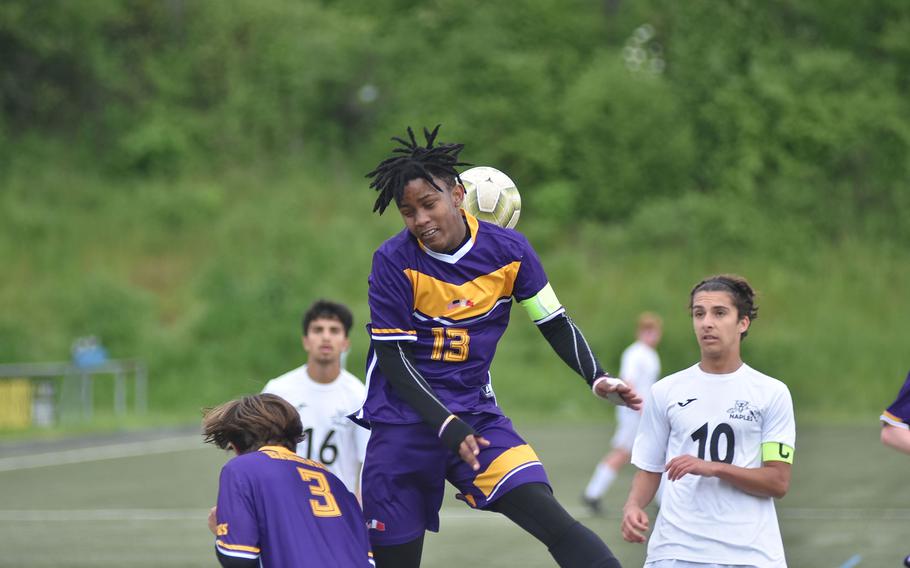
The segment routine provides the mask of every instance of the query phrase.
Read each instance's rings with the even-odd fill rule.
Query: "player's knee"
[[[576,521],[556,500],[548,486],[542,483],[532,483],[519,486],[509,491],[493,504],[489,509],[501,513],[549,547],[558,541],[562,536]]]

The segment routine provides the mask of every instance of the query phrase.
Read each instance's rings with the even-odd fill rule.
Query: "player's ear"
[[[749,316],[745,316],[738,322],[738,330],[740,334],[748,330],[751,323]]]
[[[453,201],[456,207],[459,208],[462,206],[464,200],[465,194],[465,189],[463,185],[456,182],[452,189]]]

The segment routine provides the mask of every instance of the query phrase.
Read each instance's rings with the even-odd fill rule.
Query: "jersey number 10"
[[[735,444],[735,438],[733,428],[728,423],[720,423],[714,430],[710,437],[710,453],[711,461],[729,463],[733,463]],[[692,440],[698,442],[698,455],[699,459],[705,459],[706,451],[705,452],[709,437],[709,426],[707,422],[690,435]],[[726,438],[726,451],[723,459],[719,455],[719,444],[721,435]]]

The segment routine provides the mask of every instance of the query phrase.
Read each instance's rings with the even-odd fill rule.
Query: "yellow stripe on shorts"
[[[474,484],[487,498],[501,480],[517,467],[534,462],[539,462],[539,458],[530,445],[526,444],[520,446],[512,447],[493,460],[486,469],[475,477]]]

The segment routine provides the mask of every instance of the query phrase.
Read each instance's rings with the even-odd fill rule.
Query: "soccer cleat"
[[[602,504],[600,499],[595,499],[582,495],[582,502],[586,509],[594,516],[602,516],[603,514]]]

